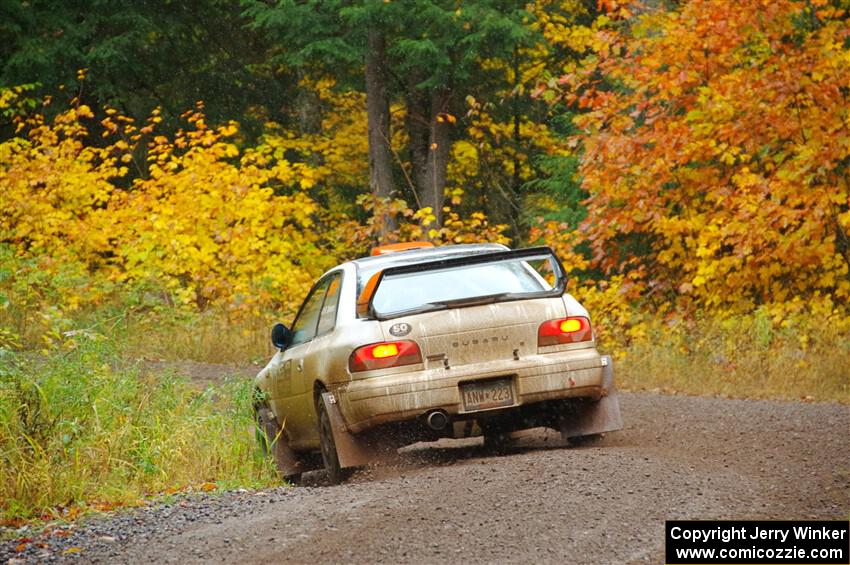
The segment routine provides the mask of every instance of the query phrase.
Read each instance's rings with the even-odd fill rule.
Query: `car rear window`
[[[470,305],[480,300],[489,301],[512,300],[535,296],[553,289],[552,283],[559,269],[553,264],[554,258],[551,254],[533,258],[495,260],[491,262],[394,274],[386,273],[373,295],[372,306],[375,313],[381,316],[386,316],[400,313]]]

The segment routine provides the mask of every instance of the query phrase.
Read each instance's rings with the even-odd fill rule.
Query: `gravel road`
[[[337,487],[322,486],[319,472],[308,478],[306,487],[206,495],[180,499],[174,503],[90,518],[61,535],[43,535],[17,553],[15,541],[0,544],[0,563],[68,561],[103,563],[338,563],[433,563],[444,561],[518,563],[663,563],[664,519],[847,519],[850,514],[850,407],[840,405],[731,400],[644,394],[621,394],[621,405],[627,428],[592,446],[565,448],[557,435],[536,429],[505,454],[488,453],[476,442],[408,449],[394,465],[360,471],[346,483]]]

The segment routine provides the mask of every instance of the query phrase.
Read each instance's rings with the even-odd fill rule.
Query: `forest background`
[[[850,0],[542,0],[537,2],[412,0],[348,1],[164,0],[155,2],[0,0],[0,480],[0,511],[8,521],[69,514],[183,488],[266,484],[271,468],[244,432],[251,421],[250,384],[239,378],[200,391],[161,366],[171,360],[236,364],[262,363],[271,351],[267,331],[272,321],[290,321],[310,285],[323,271],[382,242],[427,239],[439,244],[493,240],[516,247],[544,244],[555,248],[570,274],[569,288],[590,310],[602,349],[614,355],[620,386],[631,390],[849,402],[850,372]]]

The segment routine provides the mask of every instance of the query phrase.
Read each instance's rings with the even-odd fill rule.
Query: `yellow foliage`
[[[198,304],[221,303],[247,308],[260,304],[280,304],[281,297],[302,296],[317,275],[331,264],[315,246],[318,237],[311,228],[319,215],[319,207],[304,190],[313,169],[280,161],[273,164],[252,149],[242,153],[226,139],[236,133],[235,124],[230,124],[212,133],[201,128],[180,134],[179,142],[186,150],[175,152],[171,140],[161,139],[150,148],[148,158],[153,164],[150,177],[136,181],[132,191],[115,193],[109,208],[123,228],[121,243],[116,250],[122,268],[114,276],[119,280],[155,279],[164,283],[177,302]],[[288,194],[276,194],[275,187],[288,186]]]
[[[364,186],[368,184],[368,163],[367,124],[364,94],[354,91],[338,92],[335,88],[335,81],[325,78],[314,80],[305,78],[300,85],[315,92],[321,105],[329,110],[323,113],[319,132],[297,135],[274,124],[267,124],[267,132],[263,137],[262,144],[256,149],[259,153],[285,163],[289,167],[289,181],[298,180],[303,188],[308,189],[317,185],[334,186]],[[302,163],[288,164],[294,157]]]
[[[516,130],[513,120],[499,121],[480,103],[471,96],[466,101],[469,106],[468,117],[467,138],[454,143],[452,150],[452,159],[449,163],[447,173],[449,191],[454,187],[461,187],[465,190],[476,189],[486,193],[498,187],[498,179],[494,184],[492,176],[500,174],[509,177],[516,175],[520,181],[525,182],[534,179],[536,172],[529,157],[533,154],[541,154],[565,156],[570,154],[568,147],[546,124],[521,116],[519,126],[521,142],[518,146],[515,141]]]
[[[402,199],[379,199],[370,195],[363,195],[358,198],[358,204],[371,216],[364,226],[352,221],[344,222],[337,227],[338,237],[347,251],[345,256],[352,257],[366,254],[373,245],[380,243],[427,240],[440,244],[450,244],[486,242],[509,244],[510,240],[504,233],[507,229],[507,225],[490,223],[482,212],[474,212],[464,218],[449,206],[443,207],[443,225],[438,230],[434,225],[436,218],[431,207],[424,207],[414,212]],[[387,223],[395,223],[398,227],[393,230],[386,230]],[[455,197],[459,202],[460,194],[456,192]]]
[[[435,228],[433,212],[426,207],[415,212],[402,200],[378,201],[366,194],[358,200],[368,216],[366,222],[350,219],[351,204],[334,207],[332,186],[365,186],[368,178],[365,121],[360,95],[336,93],[329,81],[317,81],[313,87],[335,110],[325,115],[321,134],[297,135],[272,125],[258,147],[240,147],[238,123],[230,122],[214,127],[206,123],[201,104],[182,116],[186,126],[171,136],[159,133],[160,112],[157,108],[141,126],[110,107],[99,125],[103,133],[98,147],[88,141],[93,112],[84,105],[70,108],[48,123],[39,113],[20,120],[20,134],[0,144],[0,262],[0,317],[14,320],[0,338],[6,345],[41,340],[45,346],[73,343],[64,333],[72,329],[70,312],[101,303],[117,292],[137,293],[140,303],[150,303],[150,297],[166,306],[197,310],[214,306],[236,315],[257,317],[272,309],[283,315],[293,312],[317,276],[338,262],[366,252],[384,231],[382,223],[392,216],[398,227],[384,236],[392,240],[429,239],[444,243],[483,241],[507,242],[504,225],[491,225],[481,212],[464,217],[446,207],[443,227]],[[448,194],[452,205],[460,204],[464,190],[456,185]],[[15,104],[4,92],[3,105]],[[476,152],[461,145],[458,151]]]
[[[119,179],[128,171],[116,161],[110,148],[97,148],[84,145],[87,130],[78,119],[88,113],[72,109],[57,116],[53,125],[42,124],[40,119],[31,120],[27,137],[16,137],[0,145],[0,231],[0,241],[12,242],[26,249],[29,256],[48,255],[59,261],[79,261],[93,268],[103,265],[110,248],[108,234],[112,220],[105,208],[113,189],[112,181]]]
[[[84,121],[92,116],[91,110],[82,105],[59,114],[50,125],[37,115],[23,122],[26,135],[0,143],[0,241],[12,244],[20,258],[35,258],[40,268],[54,274],[75,264],[88,281],[82,288],[63,287],[62,309],[72,309],[103,298],[91,288],[109,289],[115,283],[154,283],[163,287],[172,303],[202,306],[217,304],[247,311],[258,304],[292,306],[317,276],[334,262],[318,246],[319,236],[313,228],[324,214],[306,191],[319,173],[307,165],[272,157],[262,150],[240,150],[231,140],[239,129],[234,122],[210,129],[199,110],[185,115],[189,128],[171,137],[139,133],[131,120],[112,112],[103,123],[112,141],[100,148],[87,145]],[[124,162],[148,173],[134,179],[128,189],[123,188],[128,171]],[[146,128],[156,125],[158,112],[153,115]]]

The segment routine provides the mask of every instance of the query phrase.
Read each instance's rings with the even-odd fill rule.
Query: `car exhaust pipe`
[[[435,431],[441,431],[446,428],[449,421],[448,414],[442,410],[434,410],[427,415],[426,420],[428,427]]]

